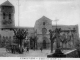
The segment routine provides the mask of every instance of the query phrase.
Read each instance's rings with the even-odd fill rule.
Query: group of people
[[[19,47],[15,45],[10,45],[12,46],[7,46],[6,49],[7,52],[10,52],[14,54],[17,52],[18,53],[23,53],[25,50],[25,52],[29,52],[30,48],[28,47],[22,48],[24,47]],[[41,46],[40,49],[41,53],[43,49]]]
[[[40,49],[42,53],[43,48],[42,50],[42,47]]]
[[[24,49],[23,47],[19,47],[14,45],[9,45],[11,46],[6,46],[6,51],[9,52],[13,53],[14,55],[17,51],[17,53],[23,53],[25,49],[27,53],[28,51],[29,53],[29,47],[27,47]]]

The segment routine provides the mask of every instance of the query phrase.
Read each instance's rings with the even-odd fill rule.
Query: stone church
[[[15,16],[14,18],[15,12],[15,7],[8,1],[6,1],[0,5],[0,40],[4,40],[3,39],[4,36],[6,40],[9,40],[10,37],[10,40],[15,40],[13,38],[14,34],[15,33],[7,28],[21,28],[29,30],[28,31],[28,37],[36,35],[37,37],[37,43],[36,41],[37,45],[37,48],[40,48],[42,46],[47,49],[48,48],[50,48],[50,43],[51,43],[50,39],[50,35],[49,30],[51,30],[55,31],[56,27],[56,25],[52,25],[52,20],[45,16],[43,16],[36,21],[34,27],[16,27],[15,24],[15,19],[14,21]],[[71,39],[67,44],[67,47],[74,48],[75,42],[77,40],[78,40],[79,36],[78,32],[79,34],[78,29],[78,25],[57,25],[57,28],[62,28],[60,29],[64,31],[60,34],[64,34],[65,32],[66,37],[70,35],[71,34],[76,35],[72,38]],[[56,48],[56,42],[55,44],[56,40],[55,38],[54,42],[53,46],[54,44],[54,48]],[[76,30],[75,34],[74,32],[70,32],[74,29]],[[69,47],[69,42],[71,44]],[[7,29],[4,29],[5,28]]]

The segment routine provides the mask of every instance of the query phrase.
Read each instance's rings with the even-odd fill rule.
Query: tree
[[[65,44],[66,47],[67,41],[67,39],[65,34],[64,34],[60,36],[60,40],[62,43],[62,49]]]
[[[4,47],[5,47],[5,41],[6,43],[5,36],[2,37],[1,46]]]
[[[33,48],[35,49],[33,50],[37,49],[37,41],[38,37],[36,36],[31,36],[30,39],[30,47]]]
[[[23,49],[22,46],[23,39],[25,39],[27,35],[27,30],[21,29],[15,29],[14,31],[15,37],[17,40],[17,42],[20,47],[20,53],[23,53],[22,50]]]
[[[2,44],[1,38],[1,34],[0,37],[0,48],[1,46],[1,42]]]
[[[75,43],[75,47],[78,53],[79,58],[80,56],[80,38],[76,40]]]
[[[72,38],[73,38],[71,33],[69,32],[67,35],[67,40],[69,47],[73,46],[71,44],[72,40],[71,42]]]
[[[53,31],[49,30],[50,34],[50,38],[51,44],[51,53],[53,53],[53,44],[56,37],[55,33],[53,36]]]
[[[67,56],[63,53],[62,52],[60,48],[60,40],[59,42],[60,38],[61,28],[57,29],[56,27],[55,31],[56,35],[55,33],[56,43],[57,46],[55,47],[57,47],[55,51],[56,52],[52,54],[47,56],[48,57],[63,57]]]
[[[37,36],[34,36],[33,40],[34,42],[34,50],[37,49]]]

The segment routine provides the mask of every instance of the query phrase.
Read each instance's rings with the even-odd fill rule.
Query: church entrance
[[[46,49],[46,40],[43,40],[43,49]]]

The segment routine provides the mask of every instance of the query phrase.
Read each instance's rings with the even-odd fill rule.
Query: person
[[[42,53],[42,46],[40,49]]]
[[[29,52],[29,47],[27,47],[27,51]]]
[[[15,45],[13,45],[13,52],[15,55]]]
[[[14,53],[14,49],[12,45],[11,48],[11,52]]]

